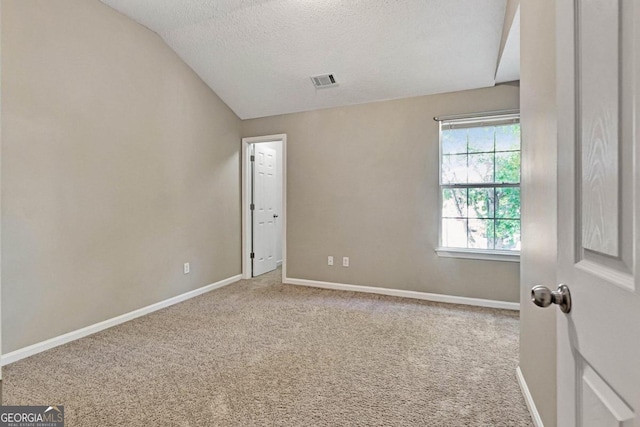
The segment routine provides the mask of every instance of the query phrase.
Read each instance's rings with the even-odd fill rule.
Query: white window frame
[[[434,120],[438,121],[438,207],[438,246],[435,251],[439,257],[495,261],[520,262],[520,251],[508,250],[494,250],[467,248],[446,247],[442,246],[442,215],[443,201],[442,197],[443,189],[442,176],[442,130],[443,122],[450,123],[468,123],[494,121],[502,121],[512,119],[517,119],[520,124],[520,115],[519,110],[504,110],[504,111],[441,117],[434,117]],[[516,187],[521,188],[521,177]],[[501,187],[494,183],[490,187]],[[522,153],[522,144],[520,150]],[[522,164],[520,168],[522,172]]]

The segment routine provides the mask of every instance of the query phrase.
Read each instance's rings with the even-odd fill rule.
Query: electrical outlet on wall
[[[334,264],[334,260],[333,256],[328,256],[328,264],[329,266],[333,266]]]
[[[189,274],[190,272],[190,263],[184,263],[183,268],[183,273],[185,274]]]
[[[349,257],[343,257],[343,267],[349,267]]]

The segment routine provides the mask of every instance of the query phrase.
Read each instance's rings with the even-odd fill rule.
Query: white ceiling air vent
[[[333,74],[325,74],[327,75],[322,75],[312,76],[311,79],[313,83],[316,88],[325,88],[335,86],[339,85],[338,84],[335,79]]]

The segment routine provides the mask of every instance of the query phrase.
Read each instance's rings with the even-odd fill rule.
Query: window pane
[[[496,153],[495,164],[496,162],[496,177],[495,182],[502,183],[520,183],[520,151],[514,152]]]
[[[468,224],[468,248],[485,249],[494,249],[494,220],[490,219],[469,219]]]
[[[494,153],[481,153],[479,154],[469,154],[468,180],[469,183],[482,183],[493,182],[494,178]]]
[[[495,249],[502,250],[520,250],[520,220],[496,220],[496,236]]]
[[[467,153],[467,129],[450,129],[448,130],[442,130],[442,154],[452,154]]]
[[[442,155],[442,183],[467,183],[467,154],[457,154],[455,155]]]
[[[471,218],[494,218],[495,194],[495,188],[470,188],[468,196],[468,216]]]
[[[510,125],[496,126],[496,151],[520,150],[520,124],[514,124]]]
[[[520,219],[520,188],[498,188],[496,191],[497,200],[496,209],[496,217],[506,219]]]
[[[442,218],[465,218],[468,216],[467,211],[467,189],[443,189],[443,199]]]
[[[495,126],[484,126],[486,127],[468,128],[468,140],[469,152],[490,152],[494,151],[495,130]]]
[[[467,219],[448,219],[446,218],[442,220],[442,246],[447,247],[467,248]]]
[[[442,228],[441,245],[448,247],[487,250],[520,250],[520,213],[521,191],[519,187],[496,187],[499,183],[519,185],[521,176],[520,167],[521,128],[519,123],[508,124],[504,122],[490,122],[479,116],[476,120],[465,122],[467,128],[445,129],[456,124],[444,124],[441,133],[441,164],[442,204],[441,208]],[[483,122],[491,126],[480,126]]]

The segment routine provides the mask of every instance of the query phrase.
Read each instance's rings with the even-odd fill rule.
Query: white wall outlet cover
[[[183,270],[184,274],[189,274],[190,272],[190,263],[184,263]]]
[[[333,256],[328,256],[328,264],[329,266],[333,266],[334,264],[334,260]]]
[[[349,257],[343,257],[343,267],[349,267]]]

